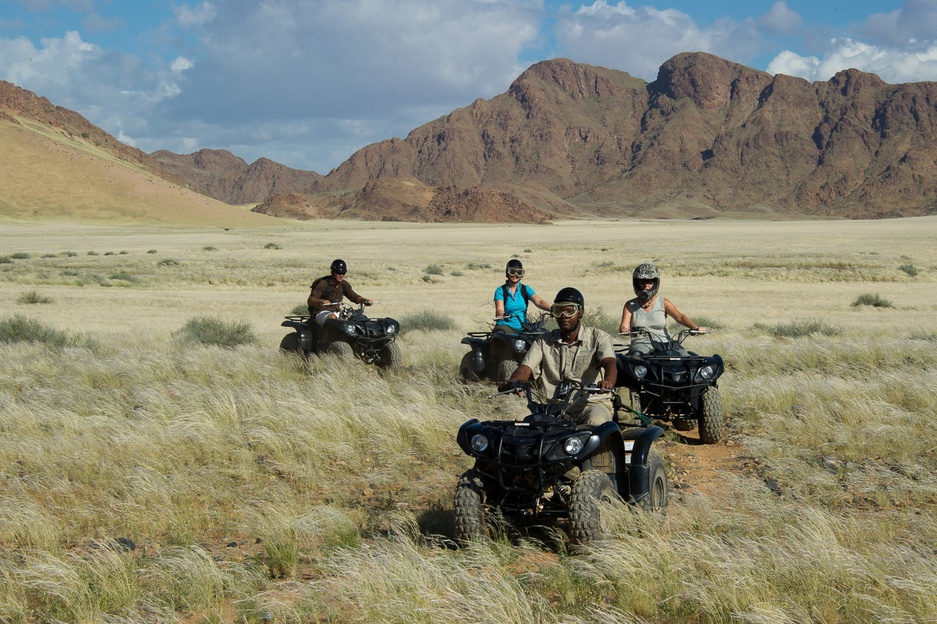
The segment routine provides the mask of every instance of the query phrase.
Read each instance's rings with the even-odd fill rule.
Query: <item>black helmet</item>
[[[660,273],[658,269],[654,264],[648,263],[642,263],[633,271],[633,289],[639,301],[643,304],[653,298],[658,292],[660,284]],[[653,281],[653,287],[649,290],[643,289],[640,284],[641,281]]]
[[[513,269],[515,273],[522,277],[524,274],[524,270],[522,262],[518,259],[515,258],[508,261],[505,270],[505,274],[507,278],[511,269]]]
[[[347,266],[344,260],[336,259],[331,263],[330,269],[333,274],[343,274],[343,275],[347,273]]]
[[[579,306],[580,310],[584,309],[584,298],[580,291],[572,287],[565,287],[558,292],[554,299],[554,304],[567,303],[575,304]]]

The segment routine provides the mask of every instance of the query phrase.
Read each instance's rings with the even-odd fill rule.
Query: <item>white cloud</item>
[[[611,5],[605,0],[596,0],[590,5],[582,5],[578,10],[561,14],[557,28],[557,34],[561,47],[560,54],[578,61],[620,69],[647,80],[654,80],[661,64],[678,53],[690,51],[703,51],[744,63],[760,50],[762,34],[766,28],[775,29],[787,26],[794,21],[796,14],[788,10],[783,2],[776,3],[769,15],[760,22],[756,20],[739,21],[723,18],[706,27],[699,26],[690,15],[674,9],[659,10],[649,6],[631,7],[624,1]]]
[[[790,9],[784,1],[777,1],[771,8],[768,13],[760,18],[760,22],[764,30],[773,34],[786,35],[794,34],[802,27],[803,21],[799,13]]]
[[[822,58],[810,56],[801,56],[790,51],[783,52],[768,64],[767,72],[780,73],[802,77],[811,81],[827,80],[841,70],[852,68],[876,74],[885,81],[893,84],[926,80],[937,81],[937,43],[918,44],[902,49],[878,46],[848,38],[832,39]]]

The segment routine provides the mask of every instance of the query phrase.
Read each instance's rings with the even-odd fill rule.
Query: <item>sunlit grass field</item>
[[[937,619],[937,259],[937,218],[864,222],[608,221],[512,226],[315,222],[251,228],[173,228],[3,224],[0,238],[0,622],[923,622]],[[514,256],[524,261],[527,282],[549,301],[559,288],[575,285],[586,297],[587,322],[615,331],[636,264],[651,260],[663,270],[661,293],[712,333],[687,346],[724,357],[728,368],[720,384],[728,419],[727,436],[740,456],[714,489],[675,488],[662,526],[638,514],[621,518],[622,534],[586,553],[568,553],[557,535],[515,533],[459,550],[452,543],[451,495],[458,476],[471,464],[454,443],[461,422],[519,409],[512,399],[488,399],[492,385],[460,383],[457,372],[464,332],[488,328],[505,262]],[[378,302],[368,313],[402,320],[405,369],[387,373],[323,356],[307,363],[278,352],[282,318],[304,302],[311,284],[337,256],[346,260],[354,289]],[[187,339],[185,328],[196,318],[239,329],[234,345],[206,344]],[[669,453],[682,439],[668,431],[662,448],[675,483],[695,468]],[[448,329],[432,329],[431,318],[447,320]]]

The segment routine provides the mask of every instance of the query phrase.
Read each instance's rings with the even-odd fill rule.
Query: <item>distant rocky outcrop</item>
[[[514,195],[476,188],[464,189],[453,187],[432,187],[412,178],[381,178],[366,184],[357,191],[332,196],[291,194],[274,195],[253,209],[259,213],[302,220],[317,218],[347,218],[365,220],[428,222],[542,223],[549,223],[549,217],[542,211],[517,199]]]
[[[235,205],[258,203],[278,194],[309,194],[320,192],[322,176],[314,172],[293,169],[265,158],[261,158],[249,165],[242,159],[225,150],[203,149],[191,154],[181,155],[163,150],[155,152],[151,155],[163,168],[177,178],[183,179],[191,189]]]

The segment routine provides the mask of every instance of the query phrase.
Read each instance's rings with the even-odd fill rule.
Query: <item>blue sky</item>
[[[163,149],[186,154],[202,148],[226,149],[250,162],[264,156],[292,167],[326,173],[367,144],[397,136],[479,98],[490,98],[505,91],[519,74],[536,61],[557,57],[617,69],[652,82],[661,63],[683,51],[705,51],[767,72],[794,75],[811,81],[827,80],[843,68],[869,71],[892,83],[937,80],[937,0],[876,1],[816,0],[633,1],[593,0],[586,3],[531,0],[0,0],[0,77],[77,112],[126,143],[148,152]]]

